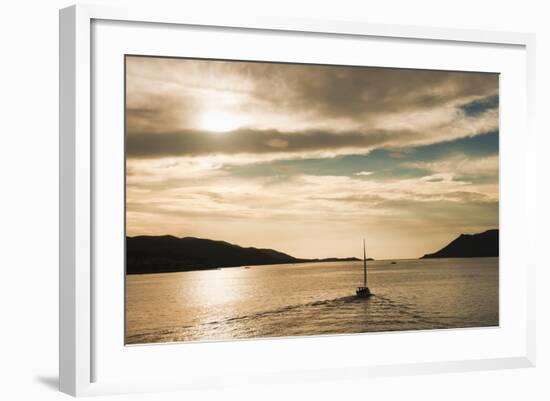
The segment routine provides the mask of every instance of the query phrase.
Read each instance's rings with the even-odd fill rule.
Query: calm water
[[[139,343],[233,339],[407,330],[495,326],[499,324],[498,305],[498,258],[475,258],[467,259],[399,260],[396,265],[386,261],[369,262],[369,287],[375,295],[366,301],[354,298],[355,288],[362,283],[362,262],[255,266],[248,268],[226,268],[218,270],[127,276],[127,344]]]

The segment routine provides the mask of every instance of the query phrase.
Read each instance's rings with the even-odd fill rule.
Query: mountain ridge
[[[184,237],[180,238],[170,235],[155,236],[143,235],[126,238],[126,274],[142,274],[214,269],[224,267],[234,267],[250,265],[282,264],[316,262],[355,261],[360,260],[356,258],[339,258],[311,259],[297,258],[276,250],[266,248],[244,247],[223,241],[192,237]]]
[[[484,232],[475,234],[461,234],[447,245],[434,253],[426,254],[419,259],[440,258],[450,258],[485,257],[499,257],[499,229],[491,229]]]

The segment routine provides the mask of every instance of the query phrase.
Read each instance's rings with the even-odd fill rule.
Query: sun
[[[236,129],[241,126],[241,121],[239,117],[234,114],[218,111],[211,111],[203,113],[201,116],[199,124],[202,129],[213,132],[219,132],[219,133],[231,131]]]

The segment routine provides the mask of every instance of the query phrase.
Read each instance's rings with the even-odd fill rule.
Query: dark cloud
[[[499,105],[499,96],[491,96],[473,101],[466,104],[461,107],[465,114],[470,117],[476,117],[482,114],[488,110],[496,109]]]
[[[240,154],[247,153],[256,154],[286,152],[318,151],[357,147],[366,149],[400,137],[411,139],[416,138],[419,134],[412,131],[396,131],[374,130],[364,133],[358,132],[338,133],[326,131],[310,131],[291,133],[285,133],[274,130],[260,130],[243,129],[221,134],[190,130],[181,132],[163,133],[140,133],[127,136],[126,148],[128,157],[143,158],[154,158],[174,156],[195,156],[213,154]]]
[[[196,113],[208,106],[208,100],[228,94],[239,101],[232,103],[232,110],[243,113],[256,112],[283,113],[308,115],[312,122],[328,118],[344,118],[359,123],[363,123],[373,117],[377,118],[384,114],[435,109],[449,104],[471,102],[471,98],[486,98],[498,95],[498,74],[386,68],[312,65],[293,64],[159,58],[127,57],[127,75],[128,133],[165,132],[184,127],[191,127]],[[465,113],[476,109],[465,107]]]
[[[473,160],[498,154],[498,132],[489,132],[473,137],[469,137],[427,145],[405,148],[400,150],[399,157],[395,157],[395,151],[379,147],[365,154],[353,154],[327,158],[313,158],[278,160],[262,162],[245,165],[227,166],[223,170],[240,177],[256,177],[304,175],[329,176],[353,176],[358,179],[371,180],[393,180],[428,176],[434,173],[428,168],[415,166],[415,163],[439,161],[454,156],[464,156]],[[490,182],[494,182],[499,179],[493,175],[489,177],[460,175],[456,180],[479,183],[485,178]],[[442,181],[442,178],[434,177],[430,181]]]
[[[258,97],[276,102],[282,82],[285,89],[285,104],[291,107],[314,111],[319,114],[337,117],[360,117],[381,113],[390,113],[428,109],[441,106],[453,101],[465,98],[492,95],[498,92],[498,74],[439,71],[402,69],[329,66],[293,65],[266,65],[258,64],[249,68],[255,70],[255,78],[259,81],[255,91]]]

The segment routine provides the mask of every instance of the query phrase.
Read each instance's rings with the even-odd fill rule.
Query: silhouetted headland
[[[434,253],[424,255],[421,259],[428,258],[455,258],[478,257],[499,257],[499,229],[492,229],[481,233],[469,235],[470,234],[462,234],[446,246],[438,251]]]
[[[126,274],[139,274],[173,272],[213,269],[223,267],[234,267],[252,265],[260,265],[320,262],[359,261],[354,257],[346,258],[302,259],[271,249],[262,249],[251,247],[247,248],[221,241],[191,237],[178,238],[170,235],[163,236],[145,236],[127,237],[126,244]]]

